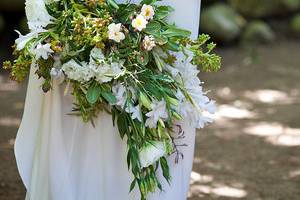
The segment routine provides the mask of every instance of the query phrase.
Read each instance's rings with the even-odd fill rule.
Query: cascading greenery
[[[185,99],[197,109],[197,105],[185,85],[180,73],[175,76],[166,66],[173,68],[178,60],[176,55],[180,53],[186,56],[190,63],[198,66],[203,71],[217,71],[220,67],[220,57],[211,52],[215,47],[214,43],[207,44],[209,36],[201,34],[197,40],[190,40],[190,31],[179,28],[173,24],[169,24],[166,19],[173,10],[172,7],[158,5],[156,0],[144,0],[137,4],[128,3],[118,4],[113,0],[60,0],[53,1],[46,5],[47,11],[52,18],[50,23],[35,34],[28,39],[23,48],[17,46],[21,44],[16,42],[14,54],[17,58],[12,62],[8,61],[4,62],[4,66],[11,71],[11,78],[20,82],[26,78],[32,65],[36,67],[36,75],[43,80],[42,88],[45,93],[51,90],[53,82],[58,73],[54,74],[60,71],[74,98],[74,104],[73,113],[82,117],[83,121],[94,123],[94,119],[104,110],[111,113],[114,122],[118,127],[121,138],[127,141],[128,150],[127,163],[134,177],[130,188],[130,192],[135,186],[139,188],[142,200],[146,199],[148,194],[158,189],[163,190],[162,186],[157,177],[157,169],[161,167],[164,178],[171,184],[168,162],[166,158],[177,150],[173,140],[174,124],[184,118],[178,109],[180,102],[177,92],[181,93]],[[148,165],[143,165],[143,151],[147,151],[147,147],[163,143],[164,153]],[[117,64],[117,70],[112,69]]]

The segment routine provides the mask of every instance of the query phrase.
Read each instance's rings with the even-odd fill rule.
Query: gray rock
[[[300,0],[229,0],[230,5],[234,7],[235,9],[241,13],[246,16],[259,18],[262,17],[274,16],[278,15],[289,14],[290,11],[294,11],[300,8]]]
[[[215,39],[226,42],[233,40],[239,36],[243,27],[244,27],[246,23],[245,19],[236,12],[236,11],[226,4],[218,3],[206,8],[202,11],[201,20],[201,31],[207,33],[208,33]]]
[[[273,31],[268,24],[262,21],[252,21],[254,22],[250,22],[245,29],[245,30],[242,37],[242,41],[246,43],[267,43],[271,42],[275,39],[275,35]]]

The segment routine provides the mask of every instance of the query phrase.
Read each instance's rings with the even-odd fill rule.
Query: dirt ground
[[[232,200],[236,199],[247,200],[300,200],[300,194],[300,70],[300,41],[285,41],[280,43],[258,48],[257,53],[259,57],[255,62],[240,49],[236,48],[221,49],[220,53],[223,57],[223,69],[217,73],[201,75],[202,80],[206,82],[205,88],[212,91],[209,95],[217,100],[219,106],[215,123],[200,131],[197,136],[197,141],[193,172],[191,178],[190,200]],[[23,109],[23,103],[26,90],[25,85],[18,85],[7,80],[3,72],[0,76],[0,200],[24,200],[24,189],[18,175],[13,153],[13,147],[14,139]]]

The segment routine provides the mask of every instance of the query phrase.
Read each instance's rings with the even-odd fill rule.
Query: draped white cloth
[[[113,126],[111,116],[104,111],[96,121],[96,129],[90,123],[84,124],[79,117],[67,115],[72,109],[72,95],[64,96],[63,91],[65,86],[54,82],[52,91],[44,94],[41,89],[41,82],[37,78],[32,67],[29,80],[25,106],[22,122],[17,135],[15,147],[15,153],[19,171],[27,190],[27,200],[140,200],[138,189],[129,194],[129,188],[132,178],[126,163],[126,142],[121,140],[117,129]],[[186,157],[176,165],[174,155],[168,159],[172,177],[171,185],[167,184],[159,174],[164,191],[149,195],[149,200],[183,200],[187,198],[188,188],[194,153],[195,129],[191,128],[186,121],[181,124],[186,136],[181,142],[189,145],[180,149]],[[200,0],[168,0],[163,3],[174,6],[176,10],[170,19],[180,26],[193,31],[193,37],[197,37],[199,22]]]

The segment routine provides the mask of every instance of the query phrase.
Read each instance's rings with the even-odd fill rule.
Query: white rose
[[[141,31],[146,28],[146,26],[148,22],[143,15],[138,15],[132,22],[132,26],[139,31]]]
[[[119,43],[120,41],[125,39],[125,36],[123,32],[121,32],[121,23],[116,24],[114,23],[113,23],[108,26],[109,31],[108,29],[108,31],[109,39]]]
[[[145,3],[142,7],[141,11],[141,15],[143,15],[147,21],[148,20],[153,19],[154,13],[155,15],[154,9],[151,5],[147,5]]]
[[[167,154],[166,148],[163,142],[155,141],[151,141],[142,148],[139,153],[139,157],[141,166],[143,168],[147,167],[153,164],[161,158]]]

